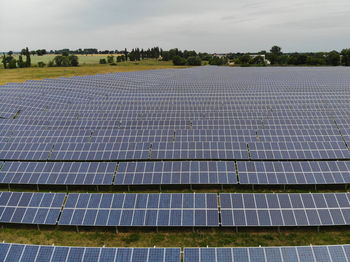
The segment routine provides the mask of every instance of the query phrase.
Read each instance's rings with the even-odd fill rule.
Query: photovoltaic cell
[[[175,194],[69,194],[58,225],[91,226],[157,226],[171,227],[187,226],[195,227],[219,226],[218,214],[217,194]]]
[[[158,185],[163,184],[236,184],[237,180],[234,162],[216,161],[205,162],[193,161],[180,161],[178,162],[123,162],[119,164],[114,184],[119,185],[141,185],[154,184]]]
[[[350,197],[348,193],[335,193],[283,194],[240,194],[220,194],[221,216],[221,225],[225,227],[228,226],[242,227],[275,226],[334,226],[349,225],[350,221],[349,217],[350,207]]]
[[[0,222],[3,223],[35,224],[56,225],[66,194],[58,193],[31,193],[9,192],[0,192]]]

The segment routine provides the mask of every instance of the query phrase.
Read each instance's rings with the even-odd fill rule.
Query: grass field
[[[300,229],[278,232],[275,230],[259,232],[256,231],[234,232],[234,229],[211,229],[193,232],[182,228],[171,231],[161,231],[157,232],[149,230],[133,230],[129,232],[122,232],[116,233],[112,231],[103,232],[95,230],[91,231],[80,229],[79,233],[71,229],[43,229],[39,231],[33,228],[16,227],[0,229],[0,239],[6,242],[32,244],[50,245],[87,246],[93,246],[100,247],[104,245],[107,247],[151,247],[155,246],[160,247],[219,247],[262,246],[278,246],[315,245],[350,244],[350,232],[345,230],[316,232],[316,229]]]
[[[183,68],[185,67],[173,66],[171,61],[166,62],[153,59],[149,59],[138,62],[125,62],[119,63],[115,66],[108,65],[92,64],[88,64],[82,65],[78,67],[46,67],[42,68],[36,67],[27,68],[9,69],[0,69],[0,86],[10,82],[23,82],[27,80],[38,80],[46,78],[71,77],[81,75],[89,75],[110,73],[121,72],[136,71],[147,70],[159,69],[174,68]]]
[[[94,55],[75,55],[79,57],[79,62],[81,65],[88,64],[98,64],[100,59],[103,58],[108,58],[106,57],[111,55],[101,54],[96,54]],[[37,56],[38,55],[31,56],[31,61],[33,65],[35,65],[39,62],[43,62],[47,64],[49,61],[53,60],[56,55],[52,54],[47,54],[49,55]],[[19,55],[14,55],[14,58],[17,59]],[[113,56],[120,56],[118,55],[117,55],[113,54]]]

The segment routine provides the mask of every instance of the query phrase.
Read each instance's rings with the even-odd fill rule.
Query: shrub
[[[117,56],[117,62],[124,62],[125,60],[125,56],[123,55],[119,56]]]
[[[107,56],[107,62],[110,64],[114,63],[114,56]]]
[[[228,63],[228,62],[227,58],[224,58],[214,57],[210,59],[209,62],[210,65],[224,65]]]
[[[54,61],[52,60],[51,59],[48,63],[48,67],[53,67],[54,65]]]
[[[69,55],[71,56],[68,56],[70,66],[78,66],[79,64],[78,57],[74,55]]]
[[[187,61],[188,65],[197,66],[201,66],[201,62],[202,62],[201,58],[198,56],[192,56],[188,57]]]
[[[39,63],[38,61],[38,66],[42,68],[43,66],[44,68],[46,64],[44,62],[40,61]]]
[[[186,59],[185,59],[182,57],[176,55],[176,56],[173,57],[173,63],[175,66],[186,65],[186,61],[187,63]]]
[[[10,69],[17,68],[17,61],[13,58],[9,60],[7,68],[8,67]]]
[[[107,63],[106,59],[100,59],[99,63],[102,64],[107,64]]]
[[[346,66],[350,66],[350,49],[344,49],[341,51],[342,59],[342,65]]]

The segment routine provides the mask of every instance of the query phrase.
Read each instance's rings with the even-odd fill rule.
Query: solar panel
[[[281,226],[324,226],[349,225],[350,221],[349,217],[350,213],[350,195],[347,193],[335,193],[283,194],[220,194],[221,216],[221,224],[223,227],[230,226],[240,227]]]
[[[75,261],[108,262],[120,261],[137,262],[181,262],[181,252],[180,248],[109,248],[105,247],[101,248],[85,247],[46,246],[40,245],[32,245],[14,244],[0,243],[0,260],[6,262],[19,261],[31,261],[35,262],[44,261],[61,262],[59,261],[71,262]]]
[[[295,162],[297,161],[290,162],[286,161],[272,162],[254,161],[246,162],[238,161],[237,165],[239,176],[239,183],[242,184],[346,184],[350,183],[350,162],[346,161],[313,161]]]
[[[252,247],[218,248],[184,248],[184,262],[237,262],[235,261],[244,262],[251,262],[255,261],[264,262],[292,262],[296,261],[311,262],[317,262],[321,261],[328,262],[339,262],[348,261],[350,255],[349,251],[350,247],[349,245],[335,245],[333,246],[308,246],[286,247]]]
[[[234,162],[217,161],[201,161],[203,162],[195,161],[182,161],[172,162],[123,162],[119,164],[114,184],[117,185],[141,185],[154,184],[158,185],[175,184],[237,184],[237,179]]]
[[[205,227],[219,226],[217,199],[217,194],[179,194],[175,193],[173,194],[69,194],[61,216],[59,221],[59,225],[87,226],[117,226],[126,227],[135,226],[139,227],[150,226],[174,227],[178,226]]]
[[[112,185],[112,183],[116,167],[116,163],[99,162],[22,162],[5,162],[0,170],[0,183],[5,184],[32,184],[40,185],[44,184],[57,185]]]
[[[3,223],[30,224],[35,224],[54,225],[57,223],[66,194],[58,193],[32,193],[10,192],[0,192],[0,222]]]

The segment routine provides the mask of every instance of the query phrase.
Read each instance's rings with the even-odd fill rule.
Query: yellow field
[[[36,67],[27,68],[9,69],[0,69],[0,86],[10,82],[23,82],[27,80],[38,80],[46,78],[71,77],[74,76],[89,75],[110,73],[121,72],[138,71],[145,70],[164,69],[169,68],[184,68],[186,67],[173,66],[172,61],[166,62],[152,59],[136,62],[125,62],[119,63],[115,66],[107,65],[94,64],[90,64],[82,65],[78,67],[46,67],[42,68]]]

